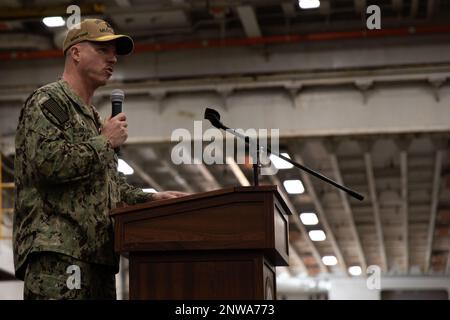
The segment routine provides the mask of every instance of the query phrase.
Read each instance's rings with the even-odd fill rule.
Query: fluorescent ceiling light
[[[362,270],[360,266],[352,266],[348,268],[349,273],[353,276],[357,276],[361,275],[362,271]]]
[[[143,188],[142,191],[148,193],[157,193],[157,191],[153,188]]]
[[[283,182],[283,184],[286,190],[289,194],[300,194],[304,193],[305,190],[303,185],[301,181],[299,180],[287,180]]]
[[[325,256],[321,258],[323,259],[322,260],[324,264],[328,266],[332,266],[337,264],[337,258],[334,256]]]
[[[120,159],[118,161],[118,171],[121,172],[126,175],[132,175],[134,172],[133,168],[127,164],[124,160]]]
[[[303,224],[306,225],[315,225],[319,222],[316,214],[314,213],[302,213],[301,215],[300,213],[300,218]]]
[[[65,23],[64,19],[60,16],[54,16],[50,17],[46,17],[42,20],[44,24],[48,27],[60,27],[65,25]]]
[[[299,7],[302,9],[312,9],[320,7],[320,1],[318,0],[299,0]]]
[[[320,230],[313,230],[309,231],[309,236],[312,241],[324,241],[326,239],[326,235],[325,235],[324,231]]]
[[[289,169],[293,167],[294,166],[290,163],[282,159],[275,155],[271,154],[270,157],[270,159],[274,165],[277,169]],[[286,153],[281,153],[281,155],[291,159],[289,155]]]

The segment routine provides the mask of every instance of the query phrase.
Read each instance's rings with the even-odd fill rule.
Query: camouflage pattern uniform
[[[16,190],[13,235],[14,257],[16,277],[24,280],[27,267],[27,260],[31,253],[56,252],[63,262],[66,256],[86,263],[106,266],[110,268],[113,274],[118,272],[118,255],[114,252],[113,223],[108,213],[120,202],[135,204],[150,200],[150,195],[126,183],[123,174],[117,172],[117,157],[109,142],[100,132],[102,124],[99,116],[94,107],[86,105],[70,88],[67,82],[61,80],[42,87],[35,91],[25,103],[20,115],[16,136],[15,179]],[[42,281],[38,276],[26,276],[26,280]],[[39,286],[24,284],[31,290]],[[27,270],[37,272],[37,267],[33,266]]]
[[[38,254],[34,253],[29,256],[28,260],[27,269],[25,273],[24,296],[25,299],[39,300],[48,299],[69,299],[84,300],[88,299],[103,300],[112,300],[116,299],[115,274],[110,267],[105,265],[88,263],[68,256],[52,252],[42,252]],[[76,276],[79,279],[77,284]]]

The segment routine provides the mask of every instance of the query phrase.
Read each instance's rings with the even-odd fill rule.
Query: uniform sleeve
[[[45,93],[37,93],[33,97],[26,105],[18,125],[18,134],[23,136],[26,141],[24,142],[27,155],[31,162],[38,180],[48,183],[55,184],[65,183],[84,179],[97,172],[106,168],[108,162],[114,160],[114,151],[110,146],[107,139],[101,135],[93,137],[82,143],[72,143],[56,120],[48,113],[44,111],[42,104],[50,97]]]
[[[121,201],[122,201],[130,205],[151,201],[153,194],[142,191],[142,189],[129,185],[126,181],[124,174],[120,172],[117,173],[118,186],[120,190],[121,197]]]

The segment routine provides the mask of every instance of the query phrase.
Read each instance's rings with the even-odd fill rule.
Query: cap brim
[[[98,42],[103,42],[114,41],[116,46],[116,53],[119,55],[126,55],[130,54],[133,50],[134,46],[133,40],[128,36],[124,35],[106,35],[104,36],[89,40],[89,41]]]

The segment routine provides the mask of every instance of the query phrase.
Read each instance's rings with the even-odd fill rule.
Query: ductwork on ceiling
[[[23,33],[5,34],[0,34],[0,50],[28,50],[32,49],[43,50],[49,50],[53,48],[51,41],[47,37],[39,35]]]

